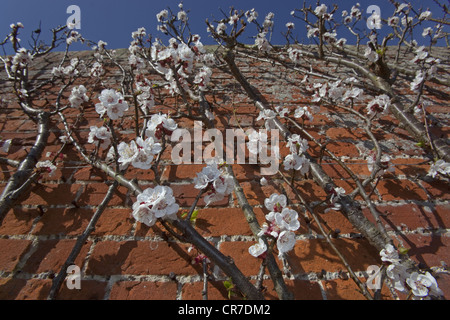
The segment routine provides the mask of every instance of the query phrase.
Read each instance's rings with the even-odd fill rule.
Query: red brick
[[[390,161],[394,165],[395,171],[394,175],[400,175],[402,174],[407,176],[414,177],[418,175],[421,176],[426,175],[428,172],[429,166],[424,159],[408,158],[401,158],[397,159],[394,159]]]
[[[162,179],[170,181],[184,180],[189,179],[194,179],[197,175],[197,173],[201,171],[206,165],[202,164],[182,164],[178,165],[170,165],[166,166],[162,176]]]
[[[196,228],[202,236],[206,237],[210,236],[233,235],[252,235],[250,228],[246,220],[243,212],[241,208],[209,208],[200,210],[195,224]],[[264,222],[264,216],[260,210],[259,213],[259,220]]]
[[[351,177],[347,171],[343,167],[336,163],[334,163],[329,160],[323,160],[322,167],[324,171],[330,178],[335,179],[351,179]],[[365,160],[345,160],[344,163],[356,176],[360,178],[364,178],[369,177],[371,173],[368,168],[367,164]]]
[[[93,214],[93,210],[77,208],[69,208],[65,209],[59,208],[47,208],[41,218],[36,224],[35,228],[33,229],[33,233],[39,235],[50,235],[54,234],[75,235],[81,234],[85,229],[88,224],[90,219]]]
[[[37,184],[32,187],[29,193],[29,196],[21,202],[22,204],[39,205],[69,205],[74,198],[79,187],[82,187],[76,184],[72,185],[68,184]]]
[[[345,156],[350,157],[356,157],[360,156],[360,153],[358,149],[355,145],[354,143],[346,142],[338,142],[332,141],[326,145],[327,149],[336,156],[339,157]]]
[[[60,269],[67,259],[76,242],[75,240],[46,240],[44,241],[40,241],[36,250],[28,259],[26,264],[23,269],[23,271],[31,273],[41,273],[46,272],[59,273]],[[82,268],[84,260],[91,244],[88,241],[82,248],[78,256],[75,260],[74,264]]]
[[[305,280],[286,280],[287,287],[294,295],[294,300],[322,300],[322,295],[319,284],[316,282]]]
[[[357,128],[339,128],[333,127],[335,128],[331,128],[326,131],[326,135],[329,139],[336,140],[350,139],[354,140],[359,141],[363,139],[367,139],[367,135],[365,133],[363,129]]]
[[[294,300],[321,300],[323,299],[321,291],[318,282],[306,280],[285,280],[287,290],[291,292],[294,296]],[[265,289],[264,294],[265,299],[270,300],[278,300],[279,298],[274,288],[273,282],[269,279],[263,281],[263,285]]]
[[[105,295],[107,286],[107,282],[105,281],[85,280],[81,279],[80,284],[80,289],[72,288],[74,289],[69,289],[64,281],[59,292],[56,298],[58,300],[103,300]]]
[[[171,184],[170,187],[172,188],[174,197],[176,198],[178,204],[182,207],[190,207],[193,203],[199,192],[199,190],[194,188],[194,184]],[[228,200],[229,196],[225,196],[223,200],[211,203],[209,206],[214,206],[212,207],[228,205]],[[203,207],[207,204],[204,201],[204,194],[197,203],[198,207]]]
[[[0,234],[11,235],[28,234],[33,226],[33,222],[35,218],[39,216],[40,213],[38,209],[34,209],[15,207],[7,213],[0,227]]]
[[[51,284],[51,280],[32,279],[28,280],[15,278],[2,278],[0,281],[0,300],[45,300],[50,292]]]
[[[439,199],[442,200],[446,200],[450,199],[449,184],[448,182],[441,180],[436,179],[428,182],[424,181],[419,182],[426,190],[429,193],[431,200]]]
[[[287,260],[291,267],[293,273],[309,272],[334,271],[346,270],[345,266],[328,243],[324,240],[309,240],[307,241],[297,241],[293,250],[288,253]],[[370,264],[379,264],[379,257],[378,253],[366,240],[358,239],[332,239],[333,243],[345,258],[354,271],[360,270],[365,271]],[[359,252],[355,256],[353,252]]]
[[[419,228],[433,229],[444,228],[449,225],[450,221],[448,216],[445,211],[438,210],[436,207],[432,206],[431,207],[414,204],[405,204],[401,205],[378,205],[377,209],[380,213],[380,217],[387,230],[397,230],[398,228],[403,229],[415,230]],[[363,211],[370,221],[374,222],[374,220],[368,209],[363,209]],[[448,210],[448,205],[441,206],[445,208]]]
[[[102,171],[98,169],[90,167],[84,167],[86,168],[82,168],[78,169],[73,178],[77,181],[104,181],[107,177],[107,175]]]
[[[9,272],[13,271],[23,255],[27,252],[30,245],[31,241],[26,240],[6,239],[0,239],[0,270],[5,272]]]
[[[327,300],[367,300],[365,296],[361,293],[359,288],[355,282],[351,279],[344,280],[340,279],[331,280],[323,281],[323,286],[326,292]],[[391,299],[389,293],[389,289],[385,286],[383,286],[382,293],[382,300]],[[361,282],[365,282],[363,278]]]
[[[237,292],[232,292],[230,298],[228,298],[228,292],[225,287],[222,281],[208,281],[207,294],[208,300],[242,300],[242,296]],[[203,286],[203,282],[195,282],[191,283],[187,283],[183,284],[182,291],[182,300],[202,300],[203,298],[202,294]]]
[[[435,235],[407,234],[409,235],[404,235],[400,238],[403,242],[403,246],[409,249],[408,254],[413,260],[428,267],[438,266],[442,266],[442,263],[449,265],[450,263],[450,252],[449,248],[450,242],[448,236],[445,234],[439,235]]]
[[[408,180],[402,179],[395,180],[389,179],[379,181],[377,188],[381,196],[383,201],[400,200],[427,200],[427,196],[424,190],[419,186],[415,183]]]
[[[235,241],[233,242],[225,242],[220,244],[220,250],[224,255],[229,256],[233,259],[236,266],[240,269],[243,274],[248,275],[257,275],[259,270],[260,265],[262,260],[258,258],[251,256],[248,252],[248,248],[256,242],[251,241],[249,242],[239,241]]]
[[[435,275],[436,280],[438,284],[438,287],[443,291],[444,297],[447,301],[449,299],[450,295],[450,275],[443,273],[439,273]]]
[[[139,281],[120,281],[113,284],[110,295],[110,300],[175,300],[177,296],[177,283],[172,281],[173,282],[161,282]]]
[[[135,221],[131,215],[132,209],[119,209],[107,208],[102,214],[99,219],[92,234],[93,235],[101,236],[104,235],[125,235],[130,234],[132,228]]]
[[[187,252],[188,246],[183,244],[170,243],[151,241],[124,241],[120,242],[110,241],[104,241],[96,244],[93,252],[89,260],[88,267],[86,273],[92,275],[141,274],[167,275],[171,273],[186,275],[192,275],[200,272],[200,268],[191,264],[193,254]]]
[[[263,205],[266,198],[270,197],[271,194],[276,193],[281,194],[283,189],[279,186],[270,183],[265,186],[261,186],[259,180],[257,181],[240,182],[240,186],[241,186],[246,197],[250,205],[254,206],[255,205]],[[237,199],[235,203],[237,206]]]
[[[84,189],[80,197],[77,202],[77,206],[95,205],[93,206],[99,205],[103,201],[106,194],[109,188],[109,185],[102,183],[91,183],[84,186]],[[108,204],[110,206],[126,205],[126,198],[127,190],[125,187],[119,186],[114,193]]]

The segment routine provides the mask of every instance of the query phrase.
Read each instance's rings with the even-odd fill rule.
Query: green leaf
[[[189,219],[193,222],[195,222],[196,219],[199,212],[199,210],[194,210],[191,216],[191,219]]]
[[[232,282],[228,280],[224,280],[226,281],[223,281],[223,283],[225,287],[228,291],[234,288],[234,286]]]
[[[421,148],[425,147],[426,144],[424,143],[426,142],[420,141],[417,143],[416,142],[416,146],[421,147]]]

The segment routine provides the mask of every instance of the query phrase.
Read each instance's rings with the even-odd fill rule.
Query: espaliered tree
[[[73,263],[118,186],[124,186],[134,195],[135,201],[130,210],[134,219],[152,228],[158,220],[176,241],[190,243],[199,253],[196,260],[203,265],[204,286],[203,297],[207,298],[209,263],[218,266],[246,299],[263,299],[262,280],[267,272],[280,299],[294,299],[286,284],[287,256],[294,247],[302,213],[304,222],[316,224],[322,236],[342,262],[363,296],[371,300],[380,298],[380,290],[372,292],[356,274],[336,245],[325,221],[316,213],[331,210],[339,212],[380,252],[385,282],[391,289],[408,293],[408,298],[440,298],[442,294],[432,273],[420,269],[403,248],[394,246],[393,240],[384,228],[377,209],[370,196],[386,172],[391,170],[390,156],[383,151],[374,133],[374,123],[381,116],[390,112],[431,156],[429,176],[448,181],[450,170],[450,149],[445,139],[431,134],[424,91],[434,83],[448,87],[449,78],[442,66],[443,60],[434,49],[436,43],[447,39],[447,8],[442,5],[442,12],[415,10],[409,5],[392,3],[392,17],[384,21],[375,11],[367,22],[363,20],[359,4],[347,10],[318,3],[293,10],[290,15],[306,24],[305,34],[296,34],[295,22],[286,22],[286,45],[273,45],[269,40],[274,27],[273,12],[261,19],[255,9],[243,11],[232,8],[219,19],[205,22],[210,36],[217,41],[217,47],[206,49],[189,25],[188,15],[181,3],[176,13],[166,8],[157,15],[158,29],[168,40],[153,38],[143,27],[133,32],[125,63],[102,41],[94,42],[86,40],[77,32],[62,26],[53,30],[52,42],[46,46],[35,40],[28,49],[20,46],[19,36],[22,24],[11,25],[11,32],[1,44],[12,46],[15,55],[1,57],[6,76],[21,110],[36,124],[35,144],[21,161],[1,157],[0,162],[17,168],[0,195],[0,223],[26,190],[45,173],[51,174],[58,169],[60,154],[67,148],[72,147],[87,164],[105,173],[109,189],[52,284],[49,299],[56,298],[68,267]],[[270,150],[284,170],[277,170],[269,177],[286,183],[301,206],[293,208],[285,195],[274,193],[261,204],[266,211],[266,221],[260,224],[224,152],[224,145],[214,143],[214,156],[197,175],[193,186],[199,191],[190,209],[182,214],[170,184],[161,180],[161,158],[163,153],[174,146],[188,130],[179,126],[179,120],[184,118],[201,122],[205,128],[214,130],[217,125],[215,91],[222,84],[210,80],[217,69],[229,73],[248,98],[260,111],[258,118],[264,126],[263,132],[247,128],[245,139],[250,156],[259,157],[261,168],[267,167],[261,153]],[[208,204],[221,200],[230,194],[234,195],[258,243],[249,247],[249,255],[262,261],[256,285],[226,256],[198,233],[193,222],[201,197]],[[368,158],[370,176],[363,179],[327,147],[326,137],[319,139],[310,133],[307,126],[319,108],[336,108],[354,115],[361,120],[361,126],[374,148]],[[239,66],[240,59],[269,63],[304,80],[292,84],[302,89],[308,102],[291,107],[271,104]],[[29,77],[29,69],[37,58],[48,55],[62,42],[66,47],[62,60],[56,62],[47,80]],[[356,187],[349,195],[326,174],[321,164],[324,155],[339,165],[351,178]],[[318,204],[306,197],[294,182],[310,176],[328,196]],[[62,124],[61,148],[51,160],[40,160],[54,123]],[[127,169],[154,171],[153,186],[143,189],[138,180],[126,178]],[[87,142],[76,134],[83,126],[84,113],[94,109],[98,116],[98,124],[90,126]],[[162,95],[172,95],[176,103],[172,114],[155,112],[155,106],[163,102]],[[93,50],[84,57],[71,58],[70,46],[75,42],[83,42]],[[120,71],[119,86],[113,87],[104,82],[112,69]],[[277,136],[290,151],[284,158],[279,155],[276,142]],[[346,45],[347,40],[339,36],[343,29],[356,38],[356,45]],[[254,28],[254,44],[244,44],[239,40]],[[429,45],[418,45],[413,36],[418,32],[429,41]],[[374,224],[363,213],[358,195],[373,217]],[[45,91],[57,88],[58,95],[52,100],[45,97]],[[393,29],[391,33],[381,36],[377,31],[380,25]],[[321,150],[320,158],[307,151],[312,144]],[[415,93],[413,100],[400,93],[406,87]],[[374,28],[364,33],[357,25],[369,23]],[[158,84],[149,81],[150,72],[160,77]],[[314,44],[302,44],[296,39],[305,36]],[[123,128],[133,133],[132,139],[122,137]],[[127,122],[122,119],[131,112],[134,122]],[[79,112],[75,119],[66,117],[75,110]],[[3,141],[6,155],[9,141]],[[266,176],[261,178],[261,184],[267,184]],[[409,60],[402,59],[407,54],[413,57]],[[276,259],[282,260],[282,271]]]

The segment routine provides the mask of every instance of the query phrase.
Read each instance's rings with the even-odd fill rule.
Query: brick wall
[[[45,175],[27,191],[8,213],[0,227],[0,299],[47,299],[52,282],[107,191],[109,178],[102,172],[87,165],[72,146],[68,145],[64,150],[55,175],[51,177]],[[80,290],[70,290],[63,284],[58,299],[200,299],[203,285],[202,266],[191,263],[197,252],[169,235],[160,223],[151,228],[135,221],[131,215],[131,206],[135,199],[126,188],[119,186],[74,263],[81,268],[83,276]],[[381,214],[382,222],[396,243],[409,249],[409,255],[424,268],[438,267],[442,269],[449,263],[448,232],[450,205],[447,181],[427,177],[430,161],[430,152],[420,148],[394,117],[387,115],[374,122],[373,131],[385,152],[391,156],[396,172],[385,174],[370,197]],[[304,219],[301,206],[288,185],[277,175],[270,178],[267,186],[260,186],[259,166],[247,164],[234,164],[233,169],[261,224],[265,219],[264,199],[274,192],[287,194],[293,208],[299,209],[301,225],[294,250],[287,255],[288,271],[284,279],[296,299],[364,299],[342,263],[321,235],[316,225]],[[196,229],[225,255],[229,255],[246,276],[256,279],[261,261],[248,255],[248,249],[255,241],[234,194],[208,207],[200,200]],[[363,180],[369,175],[366,157],[372,146],[357,117],[340,109],[322,106],[320,112],[304,126],[314,137],[328,139],[327,147],[339,157]],[[237,62],[249,80],[272,106],[283,104],[289,108],[309,104],[310,98],[297,84],[304,76],[267,63],[240,57]],[[220,129],[243,127],[261,127],[264,123],[256,121],[259,111],[229,74],[216,67],[213,74],[214,94],[207,94],[217,116],[216,127]],[[339,230],[339,235],[332,240],[361,279],[365,282],[368,266],[382,263],[377,252],[338,210],[319,214],[330,230]],[[34,142],[36,127],[20,110],[2,70],[0,84],[0,94],[5,105],[0,112],[0,134],[2,139],[13,139],[9,154],[10,159],[20,160]],[[182,211],[188,210],[197,195],[192,180],[204,165],[173,165],[170,160],[170,147],[161,158],[162,179],[171,186]],[[67,110],[68,123],[74,123],[77,118],[82,122],[76,134],[82,145],[86,142],[90,126],[101,122],[93,107],[102,87],[119,88],[120,72],[112,64],[105,82],[94,87],[90,78],[81,78],[77,84],[83,84],[94,94],[81,116],[77,110]],[[448,87],[431,84],[425,96],[433,102],[429,109],[435,118],[434,134],[448,136]],[[322,169],[349,194],[355,187],[355,183],[339,165],[327,157],[322,157]],[[295,180],[296,189],[310,202],[315,203],[326,198],[325,192],[310,178]],[[220,270],[211,265],[213,277],[209,284],[209,299],[227,299],[227,293],[222,281],[226,278]],[[33,63],[32,75],[44,79],[50,76],[51,65],[60,59],[60,53],[55,53]],[[55,116],[43,160],[59,150],[63,127]],[[152,186],[153,172],[129,168],[126,178],[137,178],[142,187]],[[176,104],[173,97],[163,91],[154,111],[173,112]],[[130,110],[117,128],[120,137],[129,137],[134,113]],[[57,89],[48,85],[35,103],[54,102]],[[437,280],[446,297],[450,296],[450,277],[445,273],[437,273]],[[0,186],[4,187],[15,168],[2,164],[0,175]],[[266,299],[277,299],[270,278],[264,280]],[[347,71],[341,68],[317,65],[318,69],[328,69],[329,74]],[[193,129],[193,120],[181,119],[178,127]],[[373,219],[361,197],[356,197],[369,221]],[[309,152],[314,157],[319,157],[320,149],[311,142]],[[162,83],[159,76],[149,73],[147,77],[155,83]],[[393,298],[385,286],[381,294],[386,298]],[[87,57],[90,53],[80,52],[71,56]],[[119,49],[118,55],[125,59],[126,51]],[[406,97],[413,97],[411,92],[403,91]],[[363,101],[357,108],[365,107]]]

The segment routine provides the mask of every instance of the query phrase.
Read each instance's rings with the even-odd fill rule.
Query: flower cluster
[[[154,188],[148,188],[138,195],[136,201],[131,208],[133,209],[132,216],[138,221],[145,224],[150,227],[154,225],[158,218],[173,220],[177,220],[177,213],[179,209],[179,205],[177,204],[173,195],[173,190],[167,186],[157,186]]]
[[[255,44],[257,47],[259,51],[266,53],[271,50],[271,47],[269,42],[266,37],[267,32],[260,32],[257,36],[255,40]]]
[[[147,124],[146,130],[145,132],[147,137],[152,137],[157,141],[161,141],[164,135],[170,136],[173,132],[178,126],[174,119],[169,117],[167,114],[162,114],[160,113],[152,115],[151,119]]]
[[[357,21],[361,19],[362,17],[361,10],[359,9],[360,5],[358,2],[356,5],[352,6],[350,13],[346,10],[343,10],[342,12],[342,16],[344,19],[344,24],[350,24],[353,20],[354,19]]]
[[[108,127],[103,126],[99,128],[96,126],[91,126],[90,128],[90,132],[88,138],[88,143],[94,143],[98,145],[98,143],[101,148],[106,149],[111,143],[111,141],[112,135]]]
[[[450,163],[447,162],[441,159],[440,159],[431,165],[429,171],[427,175],[429,175],[434,178],[435,178],[437,174],[440,174],[450,176]]]
[[[297,134],[293,134],[288,138],[287,147],[289,147],[291,153],[284,158],[283,164],[285,170],[289,170],[293,169],[297,171],[304,175],[304,174],[308,173],[310,166],[310,161],[306,158],[305,153],[308,148],[308,144],[307,140],[303,139]]]
[[[169,38],[169,44],[166,48],[159,41],[155,41],[152,45],[151,50],[151,55],[152,64],[156,71],[165,76],[168,83],[165,88],[169,90],[172,95],[177,94],[181,94],[183,90],[190,93],[190,88],[189,84],[193,84],[201,91],[205,91],[211,79],[212,71],[207,65],[214,61],[212,54],[206,52],[198,34],[194,34],[190,36],[189,41],[184,41],[180,38]],[[176,19],[183,24],[187,23],[188,18],[186,11],[183,10],[183,4],[179,5],[180,10],[176,16],[170,16],[168,10],[163,10],[157,14],[157,19],[161,24],[157,29],[168,35],[170,28],[173,28],[173,24]],[[203,62],[205,65],[198,70],[195,68],[196,62]],[[135,43],[133,52],[140,50]],[[226,29],[225,23],[221,23],[221,28]]]
[[[36,168],[40,168],[46,170],[48,173],[50,177],[54,175],[56,171],[57,167],[49,160],[44,160],[46,161],[40,161],[36,163]]]
[[[234,186],[233,178],[228,174],[225,171],[223,167],[220,163],[214,161],[211,162],[199,172],[194,180],[195,186],[193,186],[197,189],[202,190],[207,193],[204,199],[205,203],[208,205],[213,202],[219,201],[223,200],[225,196],[230,194],[233,190]]]
[[[276,243],[280,257],[284,254],[292,250],[295,244],[295,235],[294,231],[298,230],[300,226],[300,223],[298,219],[298,213],[294,210],[287,208],[287,200],[286,196],[277,194],[276,193],[265,199],[264,204],[265,206],[270,212],[265,216],[267,221],[263,225],[260,232],[258,232],[259,242],[249,248],[249,252],[252,256],[257,257],[264,258],[267,250],[267,247],[264,241],[261,237],[264,235],[276,239]]]
[[[51,74],[56,77],[61,77],[65,76],[74,77],[86,71],[86,65],[84,61],[77,58],[73,58],[72,60],[71,58],[70,64],[64,67],[62,66],[53,67]]]
[[[389,172],[393,173],[395,170],[395,168],[391,162],[391,159],[389,155],[385,154],[383,154],[380,159],[380,163],[382,167],[381,174],[384,174],[385,172]],[[371,173],[372,172],[375,166],[376,157],[376,153],[374,152],[370,152],[367,158],[368,164],[368,169]]]
[[[302,54],[300,50],[295,48],[290,47],[287,52],[288,52],[289,58],[296,64],[300,63],[301,61]]]
[[[106,112],[108,117],[112,120],[116,120],[122,117],[125,111],[127,111],[129,107],[128,104],[120,93],[112,89],[104,89],[99,97],[100,103],[95,104],[95,109],[97,113],[99,113],[102,118]]]
[[[154,94],[151,82],[146,78],[145,78],[140,75],[139,74],[136,78],[136,89],[138,94],[137,96],[137,100],[140,106],[145,109],[149,110],[154,107],[155,103],[154,98]]]
[[[256,20],[258,16],[258,11],[257,13],[253,7],[252,9],[245,12],[245,15],[247,19],[248,23],[250,23]]]
[[[16,53],[12,59],[12,62],[11,71],[15,72],[22,69],[26,68],[28,64],[32,61],[32,57],[28,50],[24,48],[19,48]]]
[[[438,66],[440,62],[440,59],[432,57],[430,57],[428,52],[423,45],[415,50],[416,56],[415,54],[414,58],[410,61],[420,66],[422,68],[419,70],[417,70],[415,77],[410,86],[411,90],[417,92],[420,88],[422,84],[428,77],[432,77],[436,74]]]
[[[265,126],[267,130],[275,129],[276,128],[275,123],[276,114],[273,110],[269,109],[265,109],[261,111],[256,119],[256,121],[263,120],[265,121]]]
[[[247,132],[248,137],[249,141],[247,143],[247,147],[249,151],[249,153],[257,155],[258,153],[267,152],[267,148],[268,136],[266,132],[264,131],[258,131],[251,129],[250,128]]]
[[[89,73],[91,77],[99,78],[105,74],[105,71],[101,63],[97,61],[92,66]]]
[[[367,112],[369,116],[384,114],[388,112],[391,101],[388,95],[383,94],[381,95],[376,97],[368,103],[367,108]]]
[[[417,300],[418,299],[428,298],[431,296],[438,297],[443,295],[442,291],[438,286],[436,279],[428,272],[422,273],[415,271],[411,272],[407,266],[402,261],[396,248],[389,243],[385,248],[380,251],[381,260],[388,265],[386,272],[387,276],[393,283],[394,288],[399,291],[405,293],[411,292]]]
[[[126,167],[130,164],[135,167],[146,170],[151,168],[153,159],[155,155],[159,154],[162,150],[161,144],[155,141],[152,136],[144,140],[139,136],[136,140],[132,140],[129,144],[123,141],[117,146],[119,157],[118,161],[122,167]]]
[[[84,86],[84,85],[80,85],[73,88],[69,97],[69,101],[71,105],[71,107],[76,108],[80,106],[83,102],[87,102],[89,99],[86,93],[87,93],[87,90]]]
[[[324,211],[325,214],[331,210],[335,210],[336,211],[340,210],[342,206],[338,201],[341,197],[345,195],[345,189],[341,187],[332,187],[334,188],[330,188],[329,192],[330,196],[329,199],[329,203]]]

